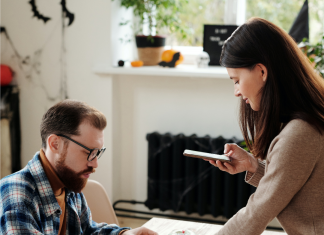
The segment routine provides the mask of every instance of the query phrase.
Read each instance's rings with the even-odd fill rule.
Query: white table
[[[180,229],[183,230],[188,229],[192,231],[197,235],[213,235],[223,227],[222,225],[218,225],[201,223],[185,221],[168,219],[157,218],[153,218],[143,225],[143,226],[156,232],[160,235],[167,235],[176,229]],[[261,234],[264,235],[284,235],[287,234],[283,232],[265,231]]]

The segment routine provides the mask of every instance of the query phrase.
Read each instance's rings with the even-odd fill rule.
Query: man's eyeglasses
[[[102,155],[106,149],[104,146],[102,149],[95,148],[93,149],[88,148],[80,143],[70,138],[69,137],[62,134],[58,134],[57,136],[60,136],[65,138],[73,142],[82,147],[90,152],[87,159],[89,162],[93,160],[97,157],[98,160]]]

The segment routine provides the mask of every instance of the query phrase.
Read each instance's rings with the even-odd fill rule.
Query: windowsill
[[[225,79],[229,79],[226,68],[219,66],[210,66],[207,68],[199,68],[193,65],[179,65],[175,68],[165,68],[158,66],[150,66],[136,67],[138,68],[132,67],[113,67],[101,64],[99,64],[94,67],[93,71],[98,74],[117,75],[133,75],[156,76],[169,76],[178,77],[201,78],[208,78]]]

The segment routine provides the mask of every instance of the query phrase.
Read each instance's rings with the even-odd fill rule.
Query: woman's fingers
[[[223,171],[225,171],[231,174],[234,174],[235,172],[235,167],[228,163],[223,162],[225,163],[220,162],[222,161],[217,160],[216,165],[217,163],[218,168]]]
[[[223,171],[227,171],[227,169],[223,164],[221,161],[217,160],[216,163],[218,168]]]
[[[224,149],[224,154],[227,155],[232,155],[237,146],[237,144],[225,144]]]
[[[234,154],[233,150],[231,150],[227,153],[223,155],[225,155],[229,157],[232,156],[233,152]]]
[[[217,160],[216,162],[212,160],[209,160],[209,163],[216,167],[217,167],[221,170],[227,172],[231,174],[235,174],[235,167],[228,163],[222,163],[221,161]]]
[[[230,149],[230,145],[229,144],[225,144],[224,149],[224,154],[227,154],[228,153]]]
[[[228,163],[224,163],[225,167],[229,170],[226,171],[230,173],[230,174],[234,174],[235,173],[235,169],[233,165],[232,167],[232,165]]]
[[[216,167],[218,167],[215,161],[211,160],[209,160],[209,163]]]

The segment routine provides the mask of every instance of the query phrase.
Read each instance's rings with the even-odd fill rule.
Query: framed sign
[[[204,25],[203,50],[209,54],[210,58],[209,66],[210,65],[220,65],[219,62],[223,44],[226,39],[230,37],[233,32],[239,27],[235,25]]]

